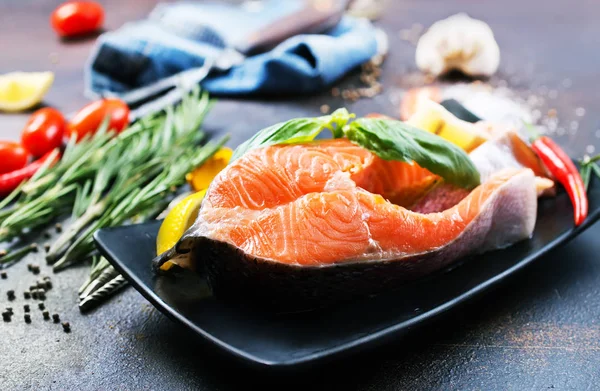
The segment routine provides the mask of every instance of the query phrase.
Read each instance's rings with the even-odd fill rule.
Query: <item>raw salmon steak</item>
[[[536,221],[537,201],[534,172],[526,168],[504,169],[492,175],[483,183],[432,214],[410,210],[427,194],[432,194],[440,178],[415,164],[385,160],[343,138],[302,144],[270,146],[250,151],[232,163],[217,176],[209,188],[196,221],[168,257],[181,266],[206,272],[210,284],[217,294],[257,299],[263,302],[288,305],[299,302],[322,303],[342,297],[373,294],[436,271],[467,255],[504,247],[531,236]]]

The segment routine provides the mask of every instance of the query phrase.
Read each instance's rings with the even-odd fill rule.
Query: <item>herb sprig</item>
[[[185,180],[185,175],[213,155],[225,142],[227,138],[199,147],[206,134],[198,130],[212,103],[206,94],[196,89],[184,98],[178,106],[140,120],[118,135],[108,129],[108,121],[104,121],[96,133],[76,143],[74,137],[67,143],[60,161],[53,166],[44,166],[27,182],[22,185],[0,203],[0,241],[7,242],[13,241],[28,232],[45,228],[54,220],[68,214],[72,217],[72,224],[54,242],[47,255],[48,262],[54,265],[55,272],[75,263],[90,258],[94,259],[89,278],[81,288],[80,293],[110,265],[105,259],[96,255],[93,239],[94,232],[101,228],[125,224],[133,220],[140,222],[154,218],[165,208],[170,197]],[[28,247],[5,254],[5,259],[15,261],[26,254]]]
[[[586,155],[580,162],[580,174],[584,183],[586,192],[588,189],[592,174],[593,172],[600,179],[600,167],[597,162],[600,161],[600,154],[592,157]]]

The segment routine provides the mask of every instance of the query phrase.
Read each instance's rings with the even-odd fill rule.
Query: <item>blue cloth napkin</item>
[[[187,3],[161,4],[155,8],[146,20],[126,24],[116,31],[105,33],[99,37],[86,67],[86,94],[91,97],[106,95],[118,96],[189,69],[201,67],[206,59],[215,58],[224,47],[257,30],[276,19],[287,15],[302,6],[302,0],[269,0],[259,3],[248,3],[255,6],[238,6],[216,3]],[[382,32],[374,27],[369,21],[345,16],[337,26],[322,34],[304,34],[287,39],[268,52],[246,58],[243,63],[223,73],[213,72],[201,83],[203,88],[216,95],[223,94],[227,95],[308,93],[322,90],[352,69],[373,57],[381,48]]]

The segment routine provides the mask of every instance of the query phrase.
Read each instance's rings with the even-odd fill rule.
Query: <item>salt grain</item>
[[[570,126],[570,130],[575,131],[577,131],[579,127],[579,123],[576,121],[571,121]]]
[[[593,154],[595,151],[595,146],[593,145],[588,145],[586,148],[586,153],[591,154]]]

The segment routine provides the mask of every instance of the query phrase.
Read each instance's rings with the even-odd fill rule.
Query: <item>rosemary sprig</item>
[[[185,183],[185,175],[213,155],[224,143],[226,139],[198,147],[205,135],[198,130],[211,104],[207,94],[196,89],[184,98],[178,106],[139,120],[117,136],[109,131],[107,118],[94,135],[77,142],[74,137],[69,140],[58,163],[44,166],[30,179],[0,203],[0,241],[12,241],[28,231],[45,227],[53,220],[67,214],[71,215],[73,222],[56,240],[48,251],[47,258],[57,271],[82,260],[93,258],[89,277],[79,290],[82,308],[86,308],[98,302],[126,284],[122,277],[114,278],[107,284],[97,280],[112,268],[106,259],[98,256],[93,243],[93,233],[101,228],[149,220],[159,215],[179,186]],[[0,263],[16,261],[33,249],[29,247],[23,247],[1,256]],[[111,271],[110,277],[117,272]]]
[[[55,242],[46,256],[51,264],[56,262],[55,269],[59,270],[69,264],[90,257],[94,251],[92,235],[99,228],[123,224],[135,216],[150,216],[156,212],[157,206],[164,204],[163,199],[184,183],[186,174],[213,154],[225,142],[210,143],[203,147],[197,147],[205,135],[198,129],[211,103],[207,95],[197,89],[184,98],[178,106],[140,120],[118,135],[108,132],[108,123],[106,119],[95,134],[76,143],[74,137],[69,141],[59,162],[51,167],[46,167],[9,196],[13,203],[0,211],[0,241],[11,241],[29,231],[47,226],[49,222],[69,212],[75,221]]]

